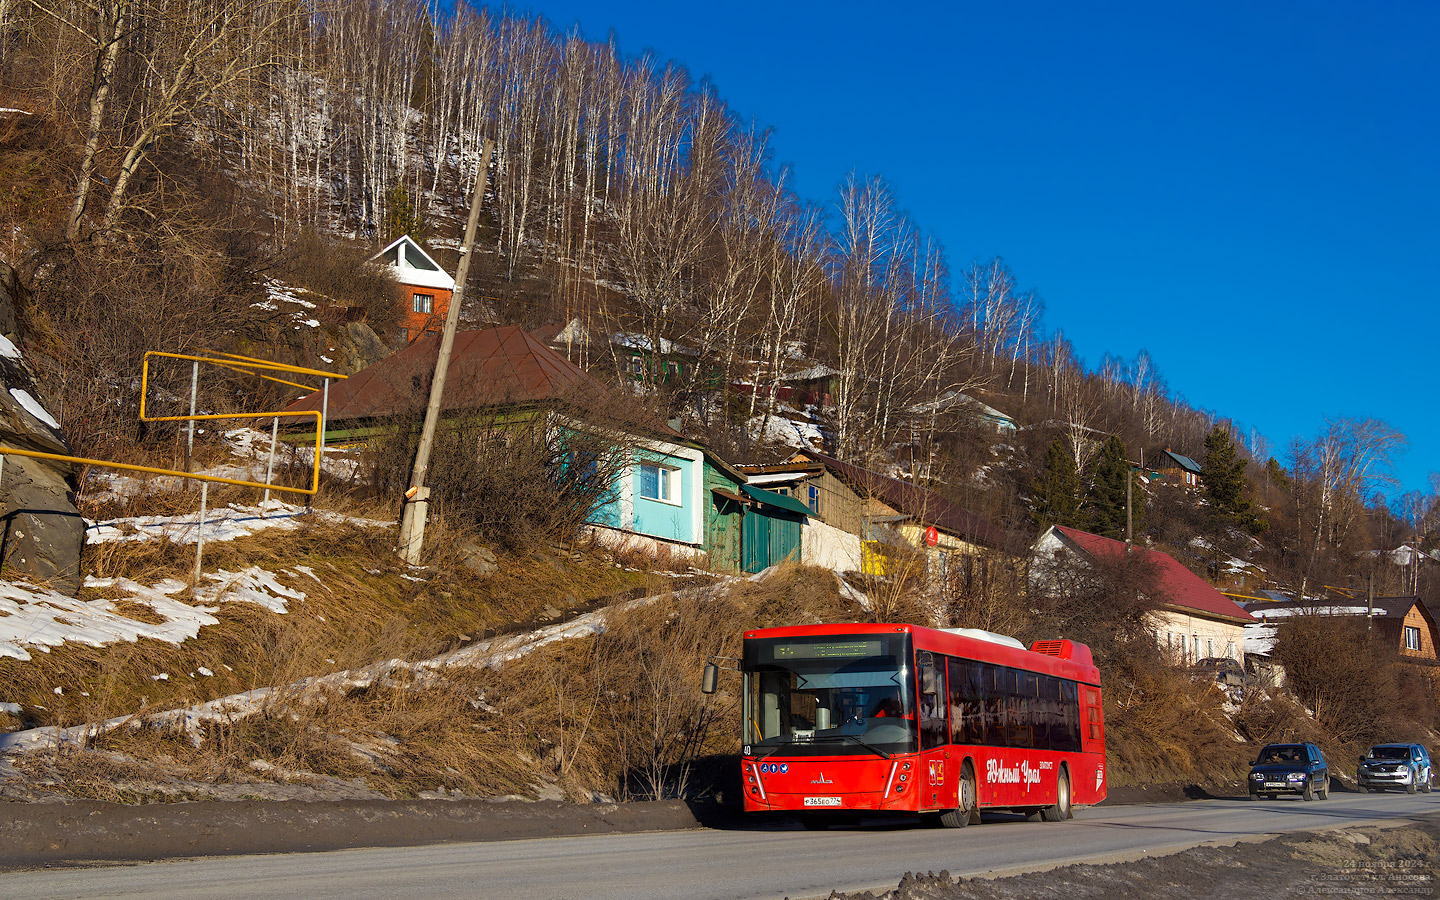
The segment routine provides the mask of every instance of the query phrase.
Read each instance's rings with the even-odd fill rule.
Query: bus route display
[[[774,659],[850,659],[883,655],[883,640],[852,640],[850,641],[831,642],[775,643],[774,648]]]

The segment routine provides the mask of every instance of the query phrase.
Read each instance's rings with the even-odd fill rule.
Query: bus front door
[[[918,655],[917,717],[920,735],[921,757],[916,780],[918,806],[924,810],[948,810],[958,807],[959,759],[949,746],[948,709],[945,666],[937,665],[930,652],[922,651]]]

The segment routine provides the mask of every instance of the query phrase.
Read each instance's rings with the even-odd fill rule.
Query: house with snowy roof
[[[1280,594],[1261,590],[1262,599],[1247,600],[1243,606],[1259,623],[1250,628],[1257,650],[1268,653],[1273,647],[1276,630],[1282,622],[1297,616],[1317,616],[1368,619],[1385,644],[1396,652],[1401,660],[1429,665],[1440,665],[1440,635],[1435,616],[1425,602],[1418,596],[1346,597],[1342,600],[1313,601],[1302,603]]]
[[[456,284],[454,280],[410,235],[402,235],[374,256],[370,261],[383,263],[389,267],[395,279],[403,288],[406,301],[399,337],[406,343],[412,342],[425,333],[441,333]]]
[[[1155,569],[1154,591],[1160,606],[1149,613],[1158,645],[1175,664],[1192,664],[1203,659],[1226,658],[1243,663],[1246,647],[1246,626],[1257,622],[1251,614],[1170,555],[1064,526],[1055,525],[1047,529],[1032,546],[1031,583],[1053,580],[1058,567],[1072,559],[1094,562],[1115,562],[1130,554],[1138,554]]]

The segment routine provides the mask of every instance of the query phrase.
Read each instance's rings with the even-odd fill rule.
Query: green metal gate
[[[755,573],[789,558],[801,559],[801,525],[808,510],[792,498],[748,486],[743,487],[744,493],[756,501],[744,514],[742,533],[742,557],[744,571]]]

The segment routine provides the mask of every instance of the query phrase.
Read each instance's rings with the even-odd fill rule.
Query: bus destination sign
[[[849,641],[830,642],[778,643],[774,645],[774,656],[775,660],[788,659],[849,659],[878,656],[883,653],[882,640],[853,640]]]

